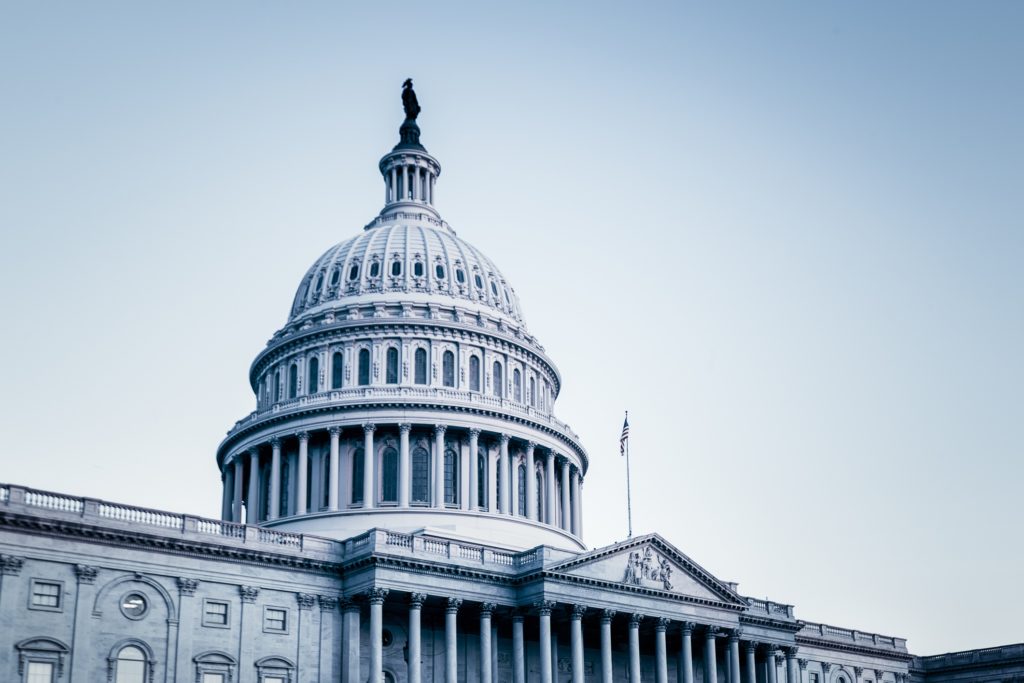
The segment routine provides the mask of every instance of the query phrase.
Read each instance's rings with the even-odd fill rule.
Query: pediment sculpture
[[[671,579],[673,571],[673,567],[667,559],[655,553],[651,546],[647,546],[642,550],[636,550],[629,553],[623,579],[623,584],[639,586],[653,584],[664,590],[673,590]]]

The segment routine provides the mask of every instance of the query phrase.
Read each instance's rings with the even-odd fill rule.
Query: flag
[[[625,454],[626,445],[628,440],[629,434],[628,411],[627,411],[622,430],[620,437],[620,456]]]

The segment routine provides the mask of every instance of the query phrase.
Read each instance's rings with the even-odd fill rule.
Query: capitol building
[[[416,95],[407,81],[399,142],[377,165],[383,180],[383,209],[364,228],[317,257],[299,282],[287,320],[252,362],[249,377],[256,408],[233,425],[215,453],[224,486],[219,520],[1,484],[0,497],[0,683],[485,683],[646,681],[652,683],[1017,683],[1024,681],[1024,644],[922,657],[909,653],[905,638],[805,620],[793,605],[747,597],[656,533],[593,549],[585,544],[585,480],[591,464],[581,440],[554,412],[564,379],[527,323],[514,288],[495,263],[445,223],[433,200],[442,167],[421,143]]]

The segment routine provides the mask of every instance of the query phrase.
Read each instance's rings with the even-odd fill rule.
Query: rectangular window
[[[287,633],[287,617],[288,613],[286,609],[280,608],[266,607],[264,613],[264,632]]]
[[[31,583],[31,608],[58,611],[62,608],[62,584],[58,582],[37,580],[33,579]]]
[[[222,673],[204,673],[202,679],[202,683],[225,683],[225,675]]]
[[[226,628],[229,624],[229,605],[227,602],[212,600],[204,600],[203,626],[209,626]]]
[[[264,676],[261,683],[285,683],[285,678],[278,676]]]
[[[53,683],[54,664],[50,662],[29,662],[27,668],[25,681],[28,683]]]
[[[818,683],[818,674],[814,673],[810,673],[812,674],[809,674],[809,683]]]

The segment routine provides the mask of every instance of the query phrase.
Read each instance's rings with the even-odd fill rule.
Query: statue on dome
[[[421,109],[418,103],[417,97],[413,88],[412,78],[408,78],[403,82],[402,101],[407,121],[415,121]]]

